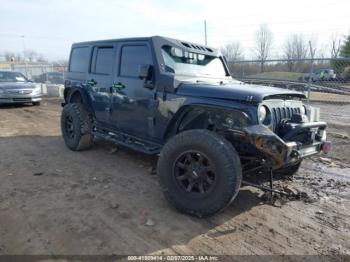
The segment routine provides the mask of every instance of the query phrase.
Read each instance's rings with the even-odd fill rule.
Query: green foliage
[[[340,55],[343,57],[350,57],[350,35],[348,35],[346,39],[344,44],[343,45],[341,49]]]
[[[249,75],[249,77],[257,78],[268,79],[284,80],[299,81],[297,80],[305,75],[303,73],[289,72],[266,72],[262,73],[253,75]]]
[[[349,70],[350,62],[347,60],[334,60],[330,62],[333,69],[334,69],[336,73],[347,73],[345,69]],[[340,53],[340,57],[346,58],[350,58],[350,35],[348,35],[345,40],[344,43],[341,48]]]

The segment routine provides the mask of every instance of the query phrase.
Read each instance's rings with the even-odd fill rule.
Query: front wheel
[[[206,130],[190,130],[181,133],[170,139],[161,152],[158,162],[157,171],[162,189],[166,197],[175,208],[182,212],[200,217],[206,217],[214,214],[221,210],[230,204],[239,192],[242,178],[242,173],[240,161],[238,154],[231,144],[224,138],[213,132]]]
[[[67,147],[74,151],[78,151],[86,149],[92,146],[92,138],[93,138],[91,133],[92,129],[92,124],[91,117],[85,109],[82,104],[78,103],[69,103],[64,106],[61,117],[61,129],[64,140]]]

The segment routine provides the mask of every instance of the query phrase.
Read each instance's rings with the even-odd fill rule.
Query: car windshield
[[[165,66],[165,71],[173,73],[178,75],[195,76],[200,76],[214,78],[226,78],[227,74],[224,65],[222,61],[219,57],[189,52],[182,49],[169,46],[163,46],[162,51],[162,55],[164,60]]]
[[[25,76],[20,73],[14,72],[0,72],[0,82],[26,82],[28,81]]]

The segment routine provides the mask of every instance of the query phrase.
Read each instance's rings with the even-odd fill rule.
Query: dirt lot
[[[317,104],[322,108],[322,117],[330,123],[330,138],[334,144],[333,153],[323,158],[317,157],[303,162],[301,170],[292,180],[279,180],[279,185],[305,192],[308,196],[302,200],[293,200],[278,199],[274,207],[265,202],[261,191],[248,187],[243,187],[235,201],[223,212],[208,219],[199,219],[180,214],[169,206],[161,193],[156,176],[150,170],[157,160],[125,149],[116,150],[113,146],[99,142],[91,150],[78,153],[70,151],[66,148],[60,135],[59,118],[61,109],[58,100],[48,100],[39,107],[24,106],[0,107],[0,254],[193,254],[327,254],[331,255],[350,254],[350,111],[350,105]]]

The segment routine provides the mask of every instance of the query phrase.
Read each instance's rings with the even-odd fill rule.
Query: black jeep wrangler
[[[267,170],[286,175],[293,175],[298,169],[303,158],[329,149],[329,144],[326,140],[326,123],[319,121],[319,111],[303,104],[304,94],[297,92],[265,86],[247,85],[232,78],[224,58],[215,50],[206,46],[169,38],[154,36],[155,37],[122,39],[76,43],[72,46],[64,94],[63,112],[61,118],[62,135],[67,146],[74,151],[84,150],[91,147],[94,138],[100,138],[148,154],[159,154],[157,171],[163,192],[172,205],[182,212],[202,217],[211,215],[223,209],[236,197],[242,182],[242,173],[262,167]]]

